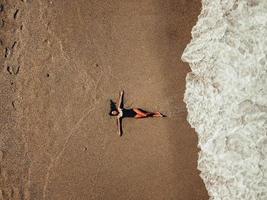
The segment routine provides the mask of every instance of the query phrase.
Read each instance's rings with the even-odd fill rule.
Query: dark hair
[[[116,105],[116,103],[111,100],[110,101],[110,110],[109,114],[110,116],[114,116],[112,113],[112,111],[118,111]]]

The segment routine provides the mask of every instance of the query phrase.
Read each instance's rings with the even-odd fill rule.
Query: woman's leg
[[[132,109],[135,110],[133,111],[137,113],[136,114],[135,118],[143,118],[147,117],[147,112],[144,111],[140,109],[136,108]]]
[[[153,112],[153,117],[164,117],[164,115],[159,112],[155,112],[154,114]]]
[[[139,118],[154,117],[164,117],[164,115],[163,115],[159,112],[154,112],[156,113],[152,112],[148,112],[138,108],[134,108],[133,110],[137,113],[135,117],[135,118]]]

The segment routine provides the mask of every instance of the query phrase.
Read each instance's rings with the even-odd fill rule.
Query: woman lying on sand
[[[111,110],[109,114],[111,116],[117,116],[117,120],[118,132],[121,137],[122,134],[122,126],[121,124],[122,118],[135,118],[137,119],[151,117],[165,117],[165,115],[164,115],[159,112],[150,112],[137,108],[125,109],[123,105],[123,99],[124,91],[121,91],[120,94],[119,103],[118,101],[118,106],[116,106],[116,102],[115,104],[111,99],[110,102]]]

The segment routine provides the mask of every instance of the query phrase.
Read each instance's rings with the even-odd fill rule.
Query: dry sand
[[[189,69],[180,59],[183,50],[191,38],[190,33],[200,11],[201,4],[199,0],[137,0],[133,1],[113,0],[38,1],[28,0],[20,1],[2,0],[3,10],[1,17],[6,23],[0,28],[1,42],[0,106],[0,146],[1,154],[0,199],[93,200],[173,200],[204,200],[208,198],[204,185],[197,170],[197,136],[186,121],[187,115],[183,98],[185,87],[185,76]],[[117,137],[115,120],[108,115],[110,98],[116,100],[121,89],[125,90],[126,106],[139,107],[153,111],[159,110],[169,117],[163,119],[123,120],[124,136]]]

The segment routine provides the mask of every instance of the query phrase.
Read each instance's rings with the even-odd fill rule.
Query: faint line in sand
[[[43,200],[45,200],[47,196],[47,187],[48,189],[50,175],[52,170],[56,165],[58,161],[62,156],[65,150],[68,143],[75,132],[75,131],[79,126],[82,121],[93,111],[97,108],[94,108],[96,107],[89,109],[87,113],[81,117],[78,121],[74,126],[74,127],[70,132],[70,133],[67,137],[64,144],[63,145],[61,150],[59,151],[54,159],[51,159],[50,163],[47,169],[47,172],[45,176],[45,180],[43,190]],[[55,38],[59,45],[59,46],[63,59],[68,62],[71,62],[71,58],[65,52],[63,44],[59,37],[55,34],[49,29],[48,28],[48,33],[53,37]],[[101,74],[98,80],[94,81],[93,82],[95,91],[95,95],[94,99],[96,103],[95,102],[95,106],[98,102],[97,101],[97,91],[102,78],[104,73],[103,69],[101,69]],[[99,55],[99,51],[96,45],[95,46],[94,38],[90,35],[91,42],[94,47],[96,48],[96,52],[97,56],[101,61],[103,57]],[[80,23],[84,24],[84,22],[80,15],[80,10],[78,5],[77,8],[78,16]],[[96,181],[100,171],[100,170],[98,170],[95,176]],[[111,76],[115,76],[111,74],[111,68],[109,65],[108,71],[109,69]],[[74,61],[73,63],[74,66],[77,70],[78,68],[75,63]],[[106,147],[106,144],[105,142],[103,149],[107,148]],[[105,153],[107,151],[104,151],[104,155]],[[96,184],[95,180],[94,186]],[[40,3],[42,4],[41,0]]]
[[[75,132],[74,131],[78,128],[80,124],[91,112],[95,110],[95,107],[94,107],[90,109],[89,108],[88,112],[79,119],[74,126],[74,127],[70,132],[70,133],[64,143],[62,148],[54,159],[51,159],[51,161],[47,169],[47,172],[45,177],[45,181],[43,189],[43,200],[47,199],[46,198],[46,193],[49,181],[51,171],[53,167],[55,167],[56,164],[59,159],[60,159],[64,152],[68,143]]]

